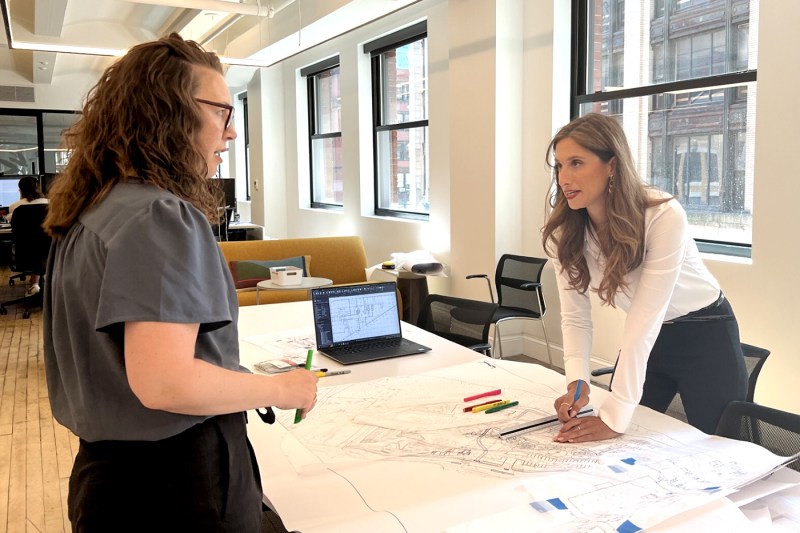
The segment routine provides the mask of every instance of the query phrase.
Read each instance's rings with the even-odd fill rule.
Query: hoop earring
[[[613,188],[613,182],[614,176],[613,174],[609,176],[608,191],[609,195],[612,192]]]

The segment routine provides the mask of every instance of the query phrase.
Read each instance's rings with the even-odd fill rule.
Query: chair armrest
[[[490,294],[490,300],[492,303],[496,303],[494,292],[492,288],[492,284],[488,275],[486,274],[474,274],[470,275],[466,275],[466,279],[479,279],[477,278],[483,279],[486,281]]]
[[[589,373],[594,377],[596,377],[613,373],[615,367],[611,366],[609,367],[604,367],[593,370]]]
[[[522,284],[519,288],[523,290],[536,290],[537,288],[541,288],[541,283],[537,282],[529,282]]]

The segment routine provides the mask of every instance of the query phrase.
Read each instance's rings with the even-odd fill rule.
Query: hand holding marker
[[[580,399],[581,393],[582,384],[582,380],[578,380],[578,381],[574,395],[572,404],[569,409],[569,412],[572,413],[574,412],[574,407],[576,402]],[[575,417],[577,416],[577,413],[572,416]]]
[[[305,366],[305,370],[310,370],[312,366],[313,349],[309,349],[307,353],[307,358]],[[297,409],[296,412],[294,422],[296,424],[300,422],[302,418],[302,409]]]

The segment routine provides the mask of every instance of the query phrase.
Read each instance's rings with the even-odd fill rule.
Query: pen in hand
[[[573,413],[575,404],[580,398],[581,394],[582,382],[579,378],[574,395],[572,404],[569,409],[569,414]],[[578,416],[576,415],[578,414],[574,415],[572,416]]]
[[[307,359],[305,365],[305,370],[310,370],[312,366],[312,361],[314,349],[309,349],[307,353]],[[302,409],[297,409],[296,412],[294,422],[296,424],[300,422],[302,418]]]

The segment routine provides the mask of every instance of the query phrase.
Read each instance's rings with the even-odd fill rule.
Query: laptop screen
[[[401,337],[395,282],[386,282],[312,289],[312,301],[317,345],[318,349],[340,346],[363,340],[381,340]]]

